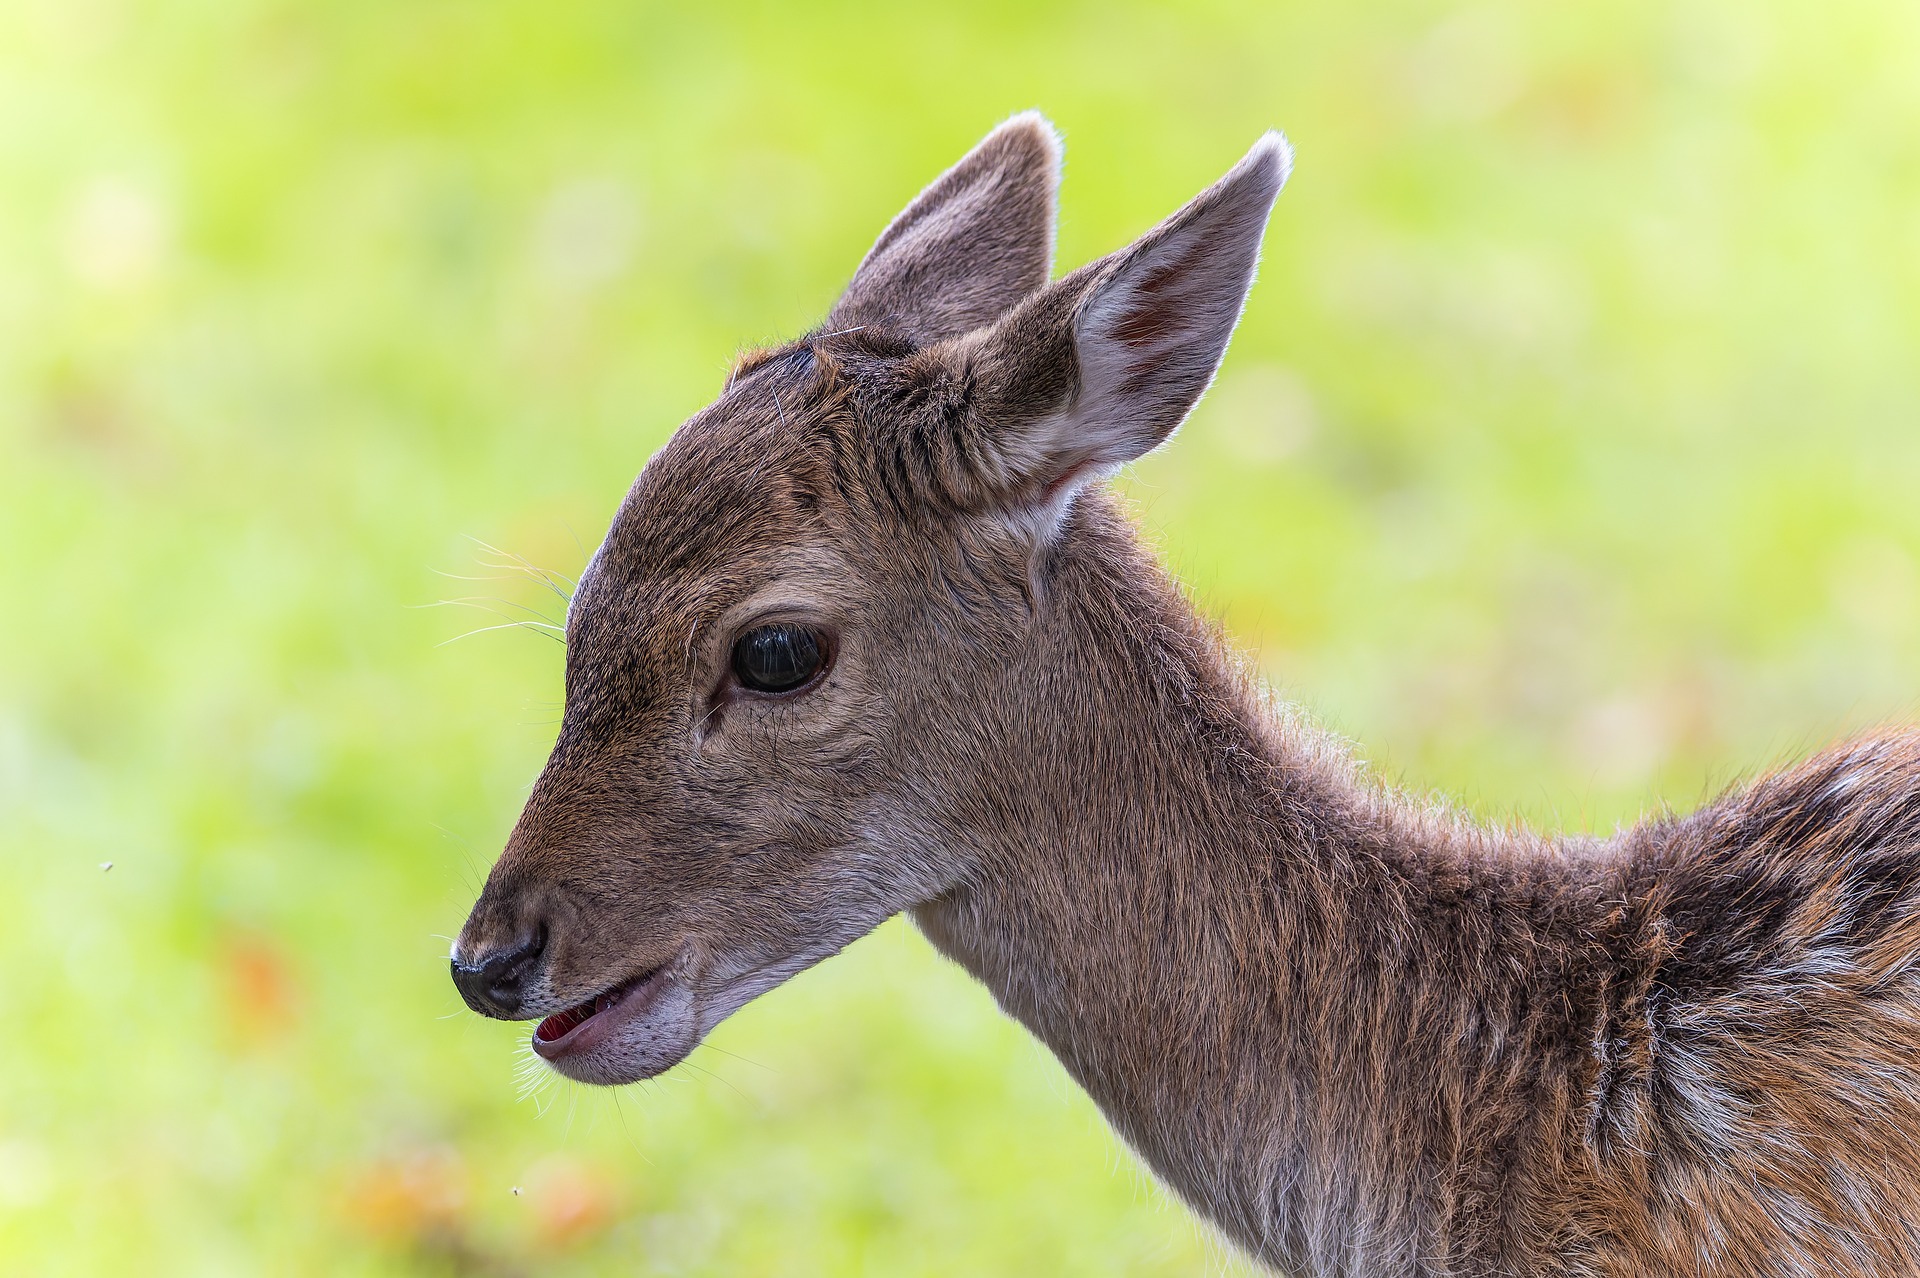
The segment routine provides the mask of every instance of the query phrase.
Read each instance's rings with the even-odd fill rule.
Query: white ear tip
[[[1057,138],[1057,129],[1041,111],[1036,108],[1022,111],[1011,116],[998,127],[1002,129],[1025,128],[1039,131]]]
[[[1284,134],[1277,130],[1268,130],[1259,138],[1236,168],[1243,172],[1259,172],[1269,182],[1275,195],[1284,186],[1290,175],[1293,163],[1293,149]]]
[[[1036,147],[1051,160],[1053,170],[1058,171],[1063,148],[1062,138],[1056,126],[1038,109],[1031,109],[1014,114],[991,131],[989,137],[1011,138],[1020,135],[1031,145]]]

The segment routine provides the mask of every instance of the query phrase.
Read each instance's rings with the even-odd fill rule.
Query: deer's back
[[[1634,836],[1636,869],[1664,942],[1645,986],[1643,1033],[1622,1035],[1617,1062],[1603,1043],[1586,1144],[1596,1183],[1566,1226],[1595,1240],[1598,1272],[1772,1275],[1920,1274],[1920,734],[1844,747],[1678,820],[1652,826]]]

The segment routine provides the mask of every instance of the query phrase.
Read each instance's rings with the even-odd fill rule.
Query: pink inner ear
[[[1124,315],[1111,326],[1109,333],[1112,338],[1127,346],[1161,344],[1178,335],[1178,298],[1168,286],[1176,282],[1188,264],[1177,259],[1154,268],[1133,287],[1132,304]]]
[[[1041,493],[1038,505],[1049,506],[1064,493],[1073,489],[1083,482],[1096,467],[1094,462],[1088,461],[1070,467],[1046,486]]]
[[[1269,136],[1224,178],[1134,245],[1057,282],[990,335],[988,369],[1017,393],[1054,384],[1044,362],[1058,346],[1035,338],[1066,320],[1079,375],[1066,403],[1042,408],[982,446],[996,450],[989,459],[1000,473],[1019,482],[1002,495],[1024,502],[1030,494],[1054,508],[1071,489],[1149,452],[1172,434],[1205,391],[1222,357],[1251,283],[1266,218],[1285,174],[1285,144]]]

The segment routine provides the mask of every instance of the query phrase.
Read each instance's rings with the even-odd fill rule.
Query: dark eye
[[[756,628],[743,634],[736,640],[732,655],[732,668],[741,685],[751,690],[769,693],[791,692],[812,680],[824,664],[824,644],[813,630],[799,624],[779,623]]]

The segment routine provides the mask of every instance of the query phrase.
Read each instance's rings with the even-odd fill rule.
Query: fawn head
[[[679,1062],[722,1017],[901,911],[949,892],[972,872],[970,831],[1000,819],[998,795],[1019,793],[1019,756],[1037,717],[1052,714],[1049,667],[1075,655],[1029,642],[1055,548],[1076,534],[1075,501],[1084,489],[1168,439],[1209,384],[1246,299],[1267,215],[1289,169],[1287,144],[1270,133],[1218,183],[1133,245],[1049,284],[1060,148],[1050,125],[1031,113],[1004,123],[910,204],[883,232],[823,325],[808,337],[741,362],[718,400],[688,421],[646,465],[581,577],[566,619],[565,713],[553,751],[453,951],[453,976],[469,1006],[489,1016],[541,1020],[532,1045],[564,1075],[610,1085],[652,1076]]]

